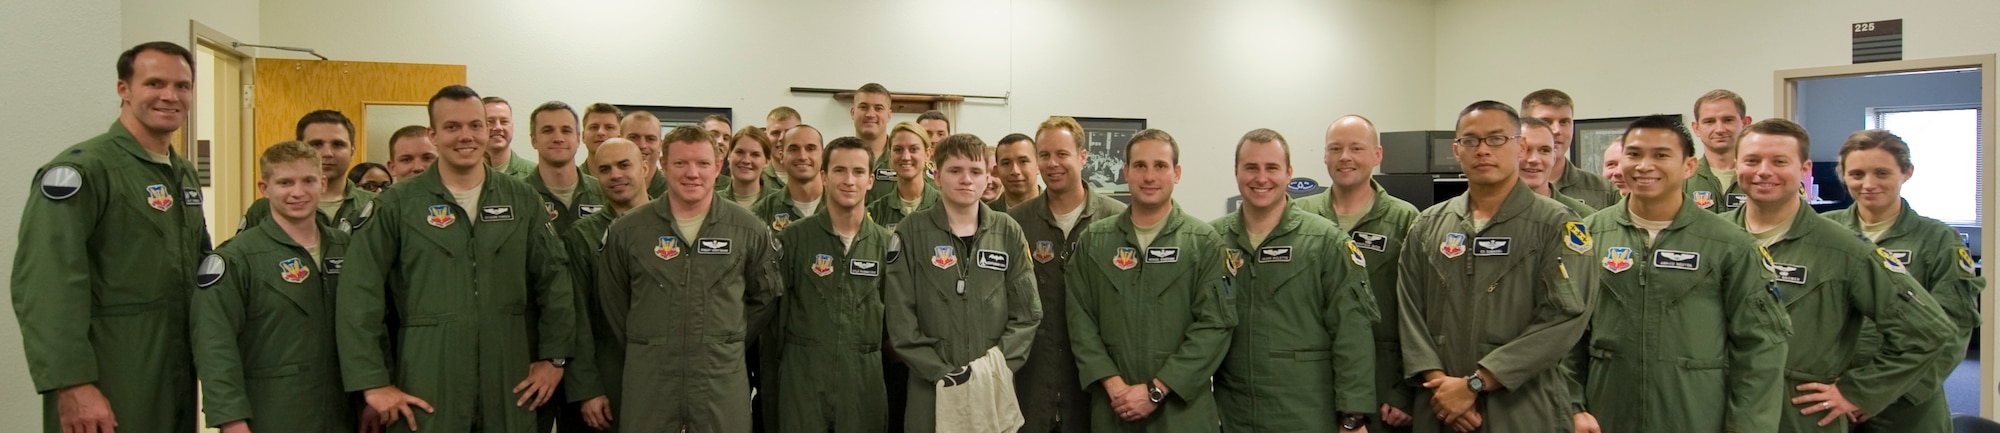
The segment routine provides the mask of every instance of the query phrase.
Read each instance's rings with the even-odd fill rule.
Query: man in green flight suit
[[[488,96],[481,100],[485,114],[485,119],[490,140],[486,149],[484,162],[509,177],[524,178],[536,170],[536,163],[526,160],[515,153],[511,147],[513,135],[513,113],[510,102],[498,96]]]
[[[872,203],[899,190],[893,186],[897,181],[897,172],[892,168],[891,155],[888,148],[891,113],[892,94],[883,85],[876,83],[867,83],[855,90],[849,113],[855,132],[853,136],[862,140],[876,156],[873,166],[876,185],[870,189],[866,202]],[[786,151],[788,157],[795,157],[788,147]]]
[[[542,197],[542,209],[559,233],[566,232],[578,219],[604,210],[605,198],[601,195],[597,179],[585,173],[574,161],[578,139],[577,116],[571,106],[559,101],[551,101],[538,107],[531,113],[530,122],[531,142],[538,153],[538,162],[535,169],[522,178]]]
[[[120,115],[108,131],[65,149],[37,171],[23,211],[10,284],[31,379],[43,402],[43,432],[83,431],[192,432],[198,430],[188,324],[190,283],[203,278],[197,269],[211,249],[201,206],[203,201],[195,167],[171,149],[170,139],[183,123],[194,98],[193,56],[187,49],[169,42],[150,42],[123,52],[117,62]]]
[[[1226,354],[1237,314],[1229,292],[1223,242],[1213,227],[1181,212],[1171,197],[1180,176],[1177,143],[1164,131],[1149,129],[1137,132],[1127,144],[1124,175],[1132,190],[1132,206],[1112,218],[1094,222],[1079,236],[1075,259],[1066,264],[1069,329],[1082,385],[1091,393],[1093,432],[1218,432],[1218,401],[1211,397],[1210,379]]]
[[[652,176],[647,185],[647,191],[650,199],[659,199],[667,188],[667,180],[660,169],[660,164],[662,144],[661,139],[662,129],[658,117],[647,111],[635,111],[625,115],[619,126],[624,138],[634,143],[647,163],[653,165]]]
[[[1716,89],[1703,94],[1694,104],[1695,123],[1693,127],[1694,135],[1702,141],[1705,153],[1700,157],[1696,169],[1685,181],[1685,189],[1697,206],[1715,213],[1721,213],[1741,208],[1748,200],[1744,187],[1737,183],[1737,169],[1736,164],[1739,139],[1744,128],[1752,123],[1752,118],[1747,115],[1745,102],[1740,96],[1729,90]]]
[[[875,221],[893,230],[902,219],[918,210],[937,206],[940,193],[925,173],[929,159],[927,154],[932,145],[921,126],[910,122],[901,122],[891,130],[888,148],[890,165],[895,175],[895,180],[889,185],[895,189],[893,194],[883,195],[867,204],[867,214]]]
[[[376,193],[357,187],[354,182],[346,181],[346,173],[351,164],[354,151],[354,128],[352,122],[340,112],[332,110],[319,110],[307,114],[298,121],[295,130],[295,139],[314,147],[320,155],[322,175],[328,180],[324,184],[325,191],[320,195],[316,214],[319,222],[347,233],[364,224],[371,215]],[[236,232],[241,233],[254,226],[272,221],[269,199],[261,196],[248,207]]]
[[[1520,133],[1524,148],[1519,161],[1519,178],[1531,191],[1555,200],[1576,214],[1579,219],[1591,215],[1596,209],[1574,198],[1565,195],[1552,186],[1550,176],[1551,167],[1555,166],[1559,157],[1555,150],[1553,130],[1549,124],[1531,117],[1523,117]]]
[[[1749,125],[1737,141],[1738,182],[1749,197],[1745,207],[1722,215],[1746,229],[1770,254],[1781,302],[1790,314],[1794,332],[1787,342],[1786,388],[1796,392],[1780,418],[1778,432],[1845,432],[1852,423],[1880,413],[1933,371],[1932,365],[1958,331],[1930,293],[1909,276],[1907,268],[1891,254],[1811,210],[1799,193],[1802,178],[1810,172],[1809,138],[1803,127],[1785,119],[1769,119]],[[1850,362],[1864,319],[1872,320],[1882,342],[1877,355],[1865,362]]]
[[[904,431],[915,433],[936,431],[939,426],[974,417],[1011,429],[1019,426],[1018,403],[1013,396],[999,397],[997,391],[1011,389],[1011,373],[1023,366],[1042,314],[1022,231],[1012,218],[984,207],[978,200],[987,183],[982,141],[968,133],[949,136],[937,146],[931,160],[939,166],[938,180],[943,187],[941,205],[913,213],[892,235],[884,273],[885,328],[896,353],[908,366]],[[937,411],[939,399],[948,393],[963,395],[968,389],[990,391],[986,401],[947,400],[965,411]]]
[[[444,150],[438,166],[378,196],[374,220],[355,231],[338,296],[336,332],[346,390],[363,392],[367,404],[397,431],[416,429],[524,433],[536,428],[535,410],[550,400],[572,353],[576,322],[566,255],[550,222],[540,216],[541,198],[523,182],[480,164],[486,134],[477,92],[455,84],[439,90],[429,102],[432,139]],[[395,356],[384,353],[383,341],[393,334],[398,337]],[[395,329],[384,327],[384,315],[393,310]]]
[[[788,179],[782,192],[765,196],[749,208],[750,212],[765,223],[773,232],[781,232],[793,222],[814,215],[820,210],[824,195],[824,181],[821,177],[823,139],[818,129],[809,125],[799,125],[785,133],[781,141],[786,157],[782,169]],[[835,141],[851,139],[853,137],[843,137]]]
[[[1934,364],[1934,370],[1911,386],[1911,390],[1855,430],[1869,432],[1950,431],[1951,413],[1941,383],[1961,361],[1980,318],[1978,296],[1985,282],[1975,274],[1973,261],[1958,231],[1939,221],[1917,214],[1899,194],[1915,169],[1908,146],[1900,137],[1883,130],[1864,130],[1850,135],[1840,149],[1842,177],[1856,201],[1852,207],[1821,214],[1829,219],[1863,235],[1898,259],[1922,287],[1926,287],[1959,328]],[[1866,321],[1853,359],[1859,364],[1874,359],[1882,342],[1872,323]]]
[[[565,371],[563,386],[573,400],[582,399],[574,408],[564,410],[558,420],[558,431],[580,431],[585,427],[600,431],[616,431],[611,411],[622,398],[622,376],[625,354],[624,347],[612,335],[596,290],[597,270],[602,243],[611,224],[620,216],[649,203],[644,187],[652,169],[633,143],[622,138],[610,138],[599,144],[599,151],[591,153],[585,166],[598,182],[606,202],[603,210],[584,217],[564,233],[563,239],[570,258],[570,269],[576,291],[579,335],[575,359]]]
[[[1368,286],[1381,318],[1374,326],[1375,394],[1380,403],[1377,417],[1371,417],[1367,430],[1376,433],[1406,432],[1411,423],[1410,414],[1414,390],[1402,373],[1403,359],[1401,353],[1396,290],[1399,253],[1411,222],[1419,212],[1410,204],[1389,194],[1370,177],[1375,167],[1381,164],[1383,156],[1376,129],[1370,120],[1357,115],[1348,115],[1335,120],[1325,133],[1325,163],[1331,183],[1327,192],[1293,201],[1291,206],[1337,223],[1362,252],[1368,272]]]
[[[239,234],[210,256],[219,266],[219,278],[198,280],[192,303],[192,340],[208,424],[227,433],[294,431],[329,433],[356,432],[357,410],[341,382],[334,332],[334,298],[348,243],[348,234],[323,225],[315,215],[322,189],[321,152],[302,142],[290,141],[267,148],[260,159],[259,193],[282,203],[262,226]]]
[[[1234,432],[1363,432],[1380,404],[1375,395],[1373,327],[1379,315],[1367,284],[1366,257],[1333,222],[1288,206],[1287,184],[1293,175],[1288,144],[1276,131],[1257,128],[1238,140],[1234,170],[1243,207],[1211,223],[1226,247],[1226,266],[1236,298],[1238,323],[1226,355],[1215,377],[1215,391],[1224,429]]]
[[[780,339],[763,346],[764,356],[781,356],[775,370],[776,386],[763,389],[783,389],[776,394],[777,424],[766,428],[778,432],[885,432],[887,405],[881,350],[884,312],[882,274],[891,232],[868,218],[861,204],[873,182],[870,164],[874,157],[860,140],[837,140],[823,151],[826,211],[801,220],[778,236],[785,249],[778,264],[788,289],[774,334]]]
[[[1013,147],[1033,146],[1032,152],[1039,165],[1039,175],[1048,188],[1045,193],[1009,209],[1007,213],[1020,224],[1030,248],[1043,316],[1033,340],[1028,360],[1015,376],[1017,396],[1025,419],[1023,433],[1079,433],[1089,431],[1090,402],[1087,390],[1079,380],[1076,361],[1071,349],[1067,313],[1067,293],[1065,271],[1078,237],[1091,223],[1113,217],[1126,209],[1126,204],[1087,189],[1081,177],[1086,162],[1085,131],[1072,117],[1052,116],[1038,126],[1035,140],[1003,147],[1011,155]],[[1032,188],[1034,181],[1023,182]]]
[[[993,146],[995,161],[993,176],[999,180],[1002,190],[1000,197],[986,203],[995,210],[1006,212],[1042,195],[1036,159],[1036,141],[1027,135],[1018,133],[1013,133],[1004,137]]]
[[[1401,253],[1398,290],[1405,375],[1424,382],[1411,411],[1414,432],[1479,431],[1498,433],[1569,430],[1572,412],[1568,381],[1559,365],[1581,336],[1590,318],[1588,306],[1593,293],[1591,269],[1581,266],[1592,245],[1583,224],[1563,206],[1528,189],[1515,174],[1520,151],[1520,120],[1514,109],[1496,101],[1480,101],[1467,106],[1458,117],[1453,152],[1467,176],[1468,192],[1423,211],[1413,223]]]
[[[1588,356],[1575,357],[1570,371],[1585,387],[1575,419],[1578,433],[1650,431],[1701,432],[1774,432],[1783,405],[1784,359],[1789,320],[1772,291],[1773,279],[1758,245],[1738,227],[1688,201],[1679,180],[1694,169],[1694,141],[1676,118],[1657,114],[1637,120],[1626,130],[1619,164],[1632,196],[1586,219],[1596,261],[1575,263],[1576,267],[1600,267],[1598,300],[1589,330],[1580,345]]]
[[[1614,185],[1598,175],[1582,170],[1570,157],[1575,139],[1574,128],[1574,100],[1565,92],[1555,89],[1543,89],[1531,93],[1523,98],[1521,107],[1524,121],[1534,119],[1548,125],[1553,135],[1553,157],[1543,177],[1553,191],[1594,209],[1607,207],[1619,201],[1620,195]]]
[[[623,377],[623,401],[618,403],[620,430],[634,432],[749,432],[752,426],[750,380],[745,371],[746,347],[756,342],[783,291],[777,266],[780,246],[770,230],[743,208],[716,202],[712,185],[718,165],[712,138],[701,128],[678,126],[663,137],[663,166],[670,184],[665,199],[631,211],[613,222],[605,237],[597,286],[605,317],[614,338],[624,346],[627,355]]]

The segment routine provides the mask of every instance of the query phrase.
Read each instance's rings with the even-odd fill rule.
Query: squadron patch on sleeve
[[[1898,260],[1890,253],[1884,249],[1878,247],[1876,250],[1877,255],[1882,259],[1884,267],[1890,271],[1897,273],[1907,274],[1907,270],[1904,264]]]
[[[226,266],[224,261],[220,256],[213,254],[209,254],[203,259],[198,266],[196,276],[196,283],[199,288],[206,288],[216,283],[222,278],[226,270]]]
[[[47,198],[54,200],[63,200],[71,197],[81,190],[82,178],[79,172],[70,166],[56,166],[45,171],[40,178],[40,191]]]
[[[1565,246],[1574,251],[1580,254],[1590,254],[1591,250],[1592,242],[1587,229],[1583,223],[1579,221],[1570,221],[1565,224],[1564,228],[1565,232],[1563,238]]]

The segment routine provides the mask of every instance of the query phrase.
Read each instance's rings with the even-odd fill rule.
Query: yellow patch
[[[1907,270],[1900,260],[1897,260],[1892,254],[1888,253],[1885,249],[1878,247],[1876,251],[1878,255],[1883,261],[1883,266],[1890,271],[1898,273],[1907,273]]]
[[[1961,247],[1957,249],[1958,263],[1960,270],[1969,275],[1975,275],[1975,262],[1970,256],[1967,248]]]
[[[1366,268],[1366,260],[1361,251],[1350,238],[1345,244],[1349,252],[1351,261],[1357,266]]]
[[[1579,221],[1570,221],[1565,224],[1564,242],[1567,247],[1580,254],[1590,254],[1592,241],[1584,224]]]
[[[1570,279],[1569,273],[1567,272],[1566,265],[1559,263],[1558,267],[1561,277],[1566,280]]]

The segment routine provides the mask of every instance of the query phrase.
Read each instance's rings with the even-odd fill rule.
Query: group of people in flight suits
[[[1191,217],[1174,202],[1182,147],[1168,132],[1149,128],[1122,145],[1129,205],[1085,186],[1086,132],[1073,118],[1055,117],[991,145],[971,134],[952,134],[943,115],[890,125],[890,91],[872,83],[855,90],[849,112],[855,135],[828,139],[790,108],[773,109],[765,127],[663,126],[649,113],[543,103],[526,116],[538,161],[511,155],[512,105],[457,85],[430,98],[428,134],[391,149],[437,159],[376,195],[342,180],[355,143],[352,121],[332,110],[305,114],[292,141],[267,146],[257,161],[259,198],[229,241],[212,248],[198,170],[170,144],[193,98],[192,53],[170,42],[134,46],[118,60],[121,115],[108,131],[62,150],[36,173],[23,215],[11,289],[47,432],[338,432],[371,431],[510,432],[1113,432],[1667,432],[1949,431],[1942,381],[1966,351],[1984,282],[1954,229],[1916,213],[1897,193],[1913,172],[1909,145],[1885,130],[1858,131],[1841,142],[1841,174],[1856,204],[1819,215],[1799,196],[1812,138],[1790,120],[1750,120],[1741,97],[1721,89],[1696,99],[1693,133],[1675,115],[1641,117],[1607,153],[1603,177],[1569,164],[1574,102],[1560,90],[1535,91],[1520,106],[1481,100],[1458,113],[1453,150],[1468,191],[1422,211],[1384,191],[1369,175],[1384,157],[1373,122],[1355,114],[1336,119],[1323,134],[1329,191],[1293,200],[1291,145],[1277,130],[1253,129],[1234,144],[1232,171],[1243,205],[1213,222]]]

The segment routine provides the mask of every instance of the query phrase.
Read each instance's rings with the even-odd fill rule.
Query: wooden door
[[[431,96],[444,86],[465,83],[466,68],[462,65],[421,64],[258,58],[255,63],[255,147],[258,155],[271,145],[296,138],[296,121],[314,110],[329,109],[340,111],[355,123],[355,163],[366,161],[369,146],[388,144],[368,142],[370,124],[366,124],[366,106],[374,104],[426,104]],[[406,125],[373,125],[391,131]]]

